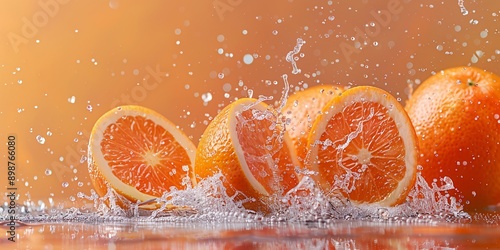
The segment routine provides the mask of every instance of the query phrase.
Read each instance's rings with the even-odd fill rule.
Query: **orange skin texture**
[[[212,121],[208,126],[202,136],[199,142],[196,155],[194,171],[196,180],[198,181],[204,178],[210,177],[219,172],[225,177],[224,185],[229,196],[233,196],[237,191],[242,192],[246,197],[257,199],[253,202],[250,201],[243,204],[245,208],[266,213],[270,211],[268,197],[254,189],[251,184],[242,171],[238,157],[236,153],[230,133],[229,116],[234,115],[233,110],[236,104],[249,99],[250,98],[243,98],[225,107]],[[280,171],[278,174],[282,179],[278,184],[283,188],[283,192],[287,192],[298,184],[298,177],[293,168],[284,168],[280,165]],[[284,150],[290,150],[284,143],[283,145]],[[271,195],[273,193],[263,184]],[[235,200],[243,198],[240,194]]]
[[[307,140],[313,123],[320,114],[327,103],[334,98],[338,96],[348,88],[338,85],[317,85],[304,90],[296,92],[289,97],[282,111],[283,115],[290,121],[287,125],[287,131],[292,140],[300,162],[304,162],[307,152]]]
[[[500,202],[500,125],[499,121],[500,109],[500,78],[492,73],[471,67],[457,67],[444,70],[429,78],[420,85],[409,99],[405,107],[411,119],[416,131],[420,146],[421,156],[418,161],[419,165],[423,166],[422,175],[429,183],[436,179],[440,185],[440,178],[447,176],[451,178],[458,192],[453,191],[449,194],[461,199],[466,211],[480,210],[490,205],[494,205]]]

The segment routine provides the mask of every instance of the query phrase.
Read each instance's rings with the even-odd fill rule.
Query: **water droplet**
[[[87,156],[83,155],[82,156],[80,160],[80,163],[83,163],[87,161]]]
[[[473,25],[476,25],[480,22],[478,20],[472,19],[468,22]]]
[[[243,62],[248,65],[252,63],[254,59],[252,55],[250,54],[245,54],[243,57]]]
[[[93,108],[92,105],[89,104],[87,107],[87,110],[90,112],[92,112]]]
[[[209,91],[208,93],[201,94],[203,95],[201,97],[203,101],[207,103],[211,101],[212,99],[212,95]]]
[[[74,96],[70,96],[72,97],[68,98],[68,102],[73,103],[75,103],[76,99],[76,97]]]
[[[225,92],[229,92],[231,89],[232,88],[230,83],[226,83],[223,85],[223,89]]]
[[[45,171],[45,175],[49,176],[52,175],[52,171],[51,170],[47,168]]]
[[[458,0],[458,4],[460,8],[460,10],[462,14],[462,15],[466,16],[464,15],[468,15],[468,11],[465,7],[464,4],[464,0]]]
[[[225,39],[224,35],[221,34],[217,36],[217,41],[219,42],[223,42]]]
[[[482,38],[486,38],[488,35],[488,30],[484,30],[480,32],[480,37]]]
[[[117,9],[119,8],[119,4],[118,0],[110,0],[109,3],[109,7],[112,9]]]
[[[65,188],[69,186],[69,183],[67,182],[63,182],[62,185],[63,188]]]
[[[40,135],[38,135],[37,134],[36,139],[38,142],[38,143],[43,144],[45,143],[45,138]]]

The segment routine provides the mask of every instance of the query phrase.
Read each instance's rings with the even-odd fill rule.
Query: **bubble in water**
[[[69,185],[69,183],[67,182],[63,182],[62,185],[63,188],[67,188]]]
[[[45,171],[45,175],[49,176],[52,175],[52,171],[51,170],[47,168]]]
[[[437,45],[436,48],[438,51],[442,51],[443,50],[443,46],[441,45]]]
[[[38,135],[36,136],[36,140],[37,140],[39,144],[44,144],[45,142],[45,138],[40,135]]]
[[[90,112],[92,112],[93,108],[92,105],[89,104],[87,107],[87,110]]]
[[[75,103],[76,99],[76,97],[74,96],[72,96],[68,98],[68,102],[71,103]]]

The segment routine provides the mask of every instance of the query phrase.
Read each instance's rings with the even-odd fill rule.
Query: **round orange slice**
[[[242,204],[245,208],[268,213],[270,203],[269,198],[287,192],[298,184],[298,177],[294,170],[299,164],[291,140],[278,122],[277,113],[264,103],[250,98],[242,98],[225,107],[213,120],[208,126],[201,138],[197,150],[194,172],[197,180],[212,176],[219,172],[223,174],[226,191],[229,196],[235,196],[235,200],[250,199]]]
[[[138,202],[147,201],[161,196],[165,191],[169,191],[173,187],[183,189],[183,180],[187,175],[192,179],[193,174],[192,169],[194,163],[196,147],[188,137],[171,122],[155,111],[143,107],[130,105],[118,107],[111,110],[98,119],[93,128],[89,141],[88,156],[90,177],[97,193],[101,196],[106,195],[108,185],[121,195],[131,202]]]
[[[385,91],[375,87],[361,86],[347,90],[340,96],[330,101],[325,107],[314,123],[307,142],[311,147],[307,162],[308,168],[318,174],[312,176],[326,193],[340,192],[354,204],[372,204],[382,206],[392,206],[404,202],[408,194],[414,185],[416,180],[418,147],[416,134],[408,116],[403,108],[395,98]]]

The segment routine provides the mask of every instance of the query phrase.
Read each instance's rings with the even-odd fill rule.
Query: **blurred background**
[[[476,0],[464,1],[462,9],[457,1],[365,0],[348,1],[310,0],[173,0],[169,1],[151,0],[146,2],[115,0],[50,0],[24,1],[2,0],[0,4],[0,140],[6,145],[8,134],[17,136],[17,184],[19,200],[69,205],[85,202],[75,195],[79,192],[90,194],[91,184],[89,180],[86,160],[88,137],[94,123],[103,113],[118,105],[137,104],[154,109],[178,125],[196,143],[211,119],[222,108],[236,98],[263,95],[279,100],[284,86],[282,75],[286,74],[293,90],[324,83],[346,85],[374,85],[389,91],[403,104],[412,90],[433,73],[445,68],[464,65],[476,66],[500,74],[500,48],[499,23],[500,7],[496,1]],[[0,151],[3,167],[0,173],[0,192],[7,192],[7,145]],[[292,57],[301,73],[292,74],[292,64],[286,60],[287,54],[297,46],[297,38],[305,41],[298,53]],[[8,201],[4,194],[0,200]]]

